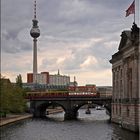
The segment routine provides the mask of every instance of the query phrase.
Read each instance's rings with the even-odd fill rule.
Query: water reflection
[[[108,123],[109,116],[107,115],[106,114],[105,110],[91,110],[91,114],[89,115],[85,114],[85,110],[81,109],[80,111],[79,109],[79,115],[78,120],[72,121],[64,121],[64,113],[60,113],[52,115],[52,114],[47,117],[49,118],[43,119],[30,119],[6,126],[1,128],[1,139],[4,140],[138,140],[138,135],[122,129],[117,125]]]

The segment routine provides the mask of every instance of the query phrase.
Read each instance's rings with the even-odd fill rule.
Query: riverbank
[[[52,114],[59,113],[63,112],[63,109],[59,108],[55,109],[47,109],[47,115]]]
[[[1,118],[0,121],[0,126],[2,126],[15,122],[29,118],[32,118],[32,114],[28,114],[16,115],[11,115],[13,114],[9,115],[9,116],[5,118]]]
[[[15,115],[14,113],[14,115],[12,114],[10,115],[9,115],[5,118],[1,118],[0,121],[0,127],[8,124],[16,122],[22,120],[30,118],[34,117],[33,116],[32,114],[26,114],[18,115],[20,114]],[[59,113],[63,112],[63,109],[47,109],[47,114],[46,115],[52,114]]]

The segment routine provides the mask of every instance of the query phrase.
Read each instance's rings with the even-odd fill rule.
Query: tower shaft
[[[35,37],[33,40],[33,83],[37,83],[37,40]]]
[[[32,27],[30,31],[31,38],[32,36],[33,38],[33,83],[36,84],[37,82],[37,39],[40,35],[40,31],[38,25],[38,20],[36,18],[36,0],[34,2],[34,17],[32,21],[33,22]]]

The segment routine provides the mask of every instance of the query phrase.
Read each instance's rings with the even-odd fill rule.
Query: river
[[[78,120],[70,121],[64,121],[64,113],[53,114],[49,115],[49,118],[45,119],[29,119],[14,123],[0,128],[1,134],[0,138],[2,139],[0,140],[139,140],[138,136],[139,135],[134,133],[120,128],[118,125],[111,123],[108,122],[109,117],[106,113],[105,110],[99,110],[91,109],[91,114],[85,114],[85,109],[80,109],[79,111],[79,115]]]

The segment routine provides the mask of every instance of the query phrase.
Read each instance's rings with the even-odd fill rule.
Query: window
[[[121,106],[120,104],[119,111],[120,116],[121,114]]]
[[[122,79],[121,81],[120,79],[120,91],[122,94],[123,88]]]
[[[114,115],[114,103],[112,106],[112,111]]]
[[[116,106],[116,114],[118,114],[117,105]]]
[[[132,98],[132,68],[129,68],[129,73],[128,78],[129,82],[128,80],[129,84],[129,88],[128,86],[129,92],[129,97]]]
[[[127,117],[129,117],[130,111],[128,106],[127,109]]]
[[[121,71],[121,79],[123,75],[122,74],[122,68]]]

